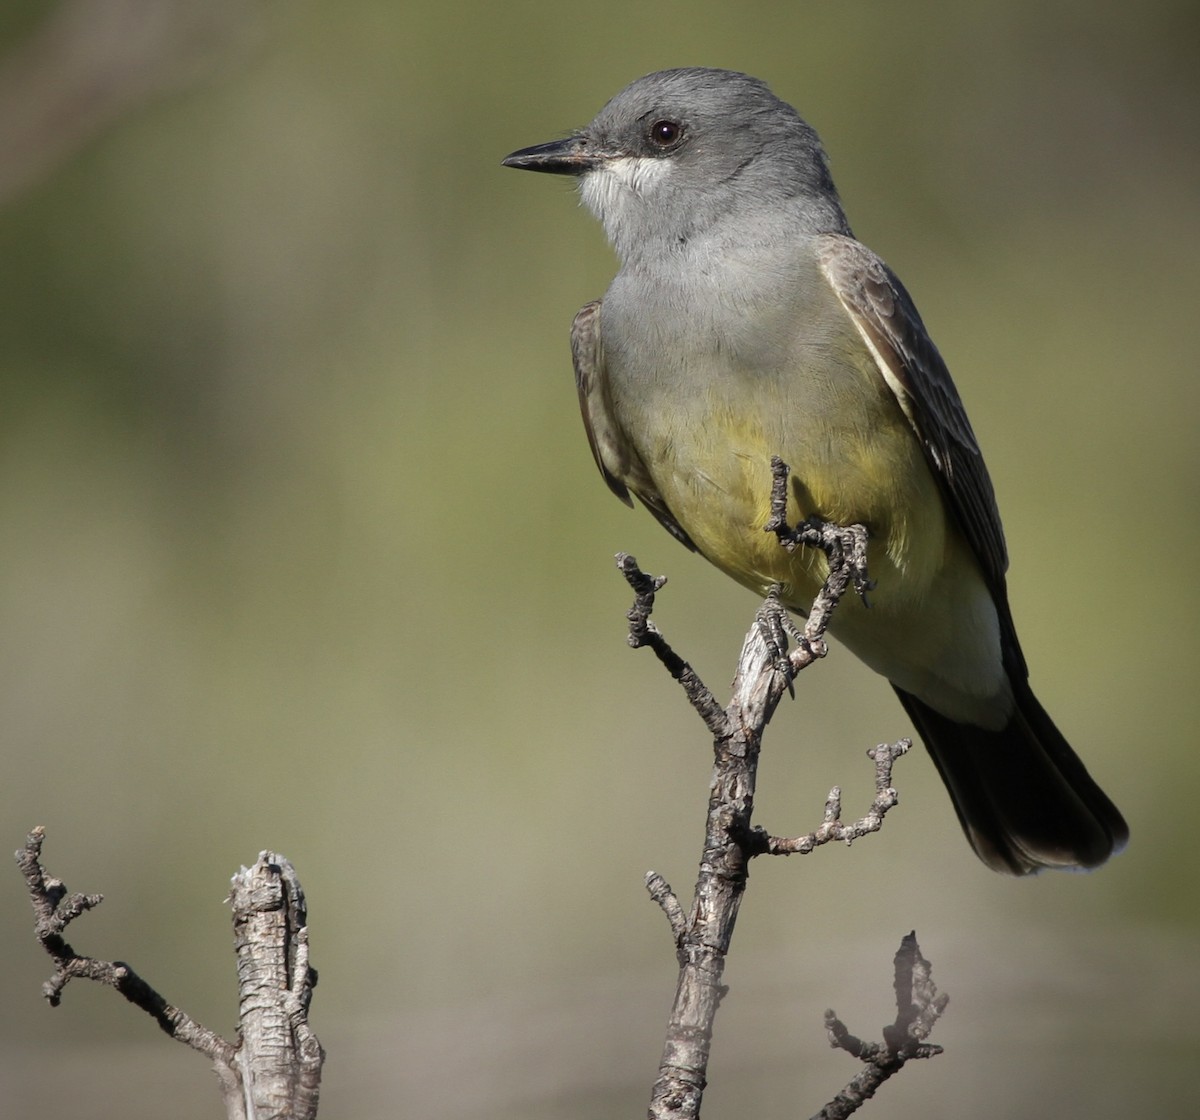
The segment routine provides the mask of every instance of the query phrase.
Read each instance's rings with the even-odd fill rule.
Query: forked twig
[[[70,979],[83,978],[107,984],[152,1017],[167,1034],[209,1058],[217,1075],[228,1120],[312,1120],[316,1117],[324,1053],[307,1020],[317,973],[310,967],[305,896],[290,862],[274,853],[261,852],[257,863],[233,876],[230,893],[238,968],[240,1005],[239,1040],[235,1045],[201,1025],[166,1000],[124,962],[99,960],[78,953],[63,936],[70,923],[101,903],[101,895],[68,894],[64,883],[46,874],[41,857],[45,831],[40,825],[32,830],[16,856],[34,910],[36,937],[54,962],[55,972],[42,988],[51,1006],[57,1006]]]
[[[646,878],[648,891],[669,920],[681,971],[649,1112],[650,1120],[697,1120],[704,1091],[715,1015],[726,990],[721,979],[751,860],[755,855],[806,853],[835,839],[848,843],[881,827],[885,815],[899,800],[890,780],[894,761],[910,748],[908,740],[868,751],[876,766],[876,795],[868,811],[858,822],[842,823],[840,791],[835,787],[826,803],[822,826],[796,839],[776,837],[751,825],[761,738],[784,692],[790,689],[796,673],[827,653],[824,636],[839,600],[851,589],[864,598],[871,586],[866,570],[867,532],[862,526],[841,527],[810,521],[792,528],[786,524],[786,465],[773,461],[772,517],[766,529],[777,534],[784,548],[816,547],[825,553],[830,571],[800,631],[789,619],[777,595],[768,596],[747,635],[736,670],[730,703],[724,708],[687,662],[676,653],[650,618],[656,596],[667,580],[642,573],[633,557],[620,553],[616,562],[636,596],[629,614],[629,643],[636,648],[649,647],[682,687],[713,738],[714,756],[703,853],[691,905],[687,911],[664,878],[653,871]]]
[[[852,1035],[832,1010],[826,1011],[825,1020],[831,1046],[844,1050],[865,1063],[865,1068],[811,1120],[844,1120],[872,1097],[882,1083],[900,1070],[908,1060],[931,1058],[942,1052],[942,1047],[925,1041],[948,1004],[949,996],[938,993],[932,978],[932,965],[922,956],[914,931],[904,937],[894,959],[894,984],[897,1006],[897,1019],[883,1029],[884,1043],[868,1043]]]

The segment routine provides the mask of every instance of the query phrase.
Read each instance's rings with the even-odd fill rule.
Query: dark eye
[[[682,137],[684,131],[683,126],[680,122],[668,119],[661,119],[655,121],[649,128],[649,139],[655,145],[661,148],[668,148],[677,144]]]

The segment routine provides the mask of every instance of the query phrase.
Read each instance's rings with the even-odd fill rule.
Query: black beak
[[[579,176],[595,168],[601,160],[587,151],[588,143],[583,136],[574,136],[569,138],[537,145],[516,151],[502,161],[503,166],[546,173]]]

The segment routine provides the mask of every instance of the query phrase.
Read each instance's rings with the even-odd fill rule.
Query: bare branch
[[[763,531],[774,533],[786,550],[792,552],[803,546],[819,548],[828,555],[831,574],[836,570],[845,569],[845,582],[838,576],[830,590],[835,605],[850,582],[865,603],[867,592],[875,587],[867,572],[867,545],[869,534],[863,525],[840,526],[811,518],[791,527],[787,521],[787,481],[791,469],[778,455],[771,459],[772,481],[769,518]]]
[[[616,555],[617,566],[635,593],[635,602],[627,614],[629,625],[629,643],[632,648],[650,647],[673,678],[681,684],[692,705],[704,720],[714,737],[720,737],[728,733],[724,713],[715,697],[687,662],[677,655],[650,620],[656,593],[668,582],[665,576],[651,577],[639,569],[635,558],[624,552]]]
[[[828,1104],[812,1120],[844,1120],[875,1094],[880,1085],[900,1070],[908,1060],[934,1057],[942,1052],[941,1047],[925,1041],[948,1004],[948,995],[939,995],[933,982],[931,964],[921,955],[914,931],[904,937],[894,959],[894,983],[897,1005],[897,1019],[883,1029],[884,1043],[868,1043],[852,1035],[832,1010],[826,1011],[825,1020],[831,1045],[846,1051],[866,1064],[865,1068]]]
[[[649,1114],[652,1120],[692,1120],[699,1115],[716,1012],[724,995],[723,970],[752,856],[765,851],[809,850],[808,838],[781,841],[751,827],[758,758],[764,729],[795,673],[820,655],[812,650],[821,640],[810,643],[804,659],[780,656],[780,643],[787,641],[788,627],[764,625],[761,612],[747,634],[735,676],[731,703],[722,711],[713,696],[649,621],[654,597],[665,581],[641,574],[631,557],[622,556],[618,563],[638,598],[630,614],[632,646],[650,645],[675,679],[683,681],[689,698],[714,737],[714,761],[703,854],[690,912],[686,912],[665,880],[654,872],[647,876],[648,890],[670,921],[681,968]],[[835,838],[847,841],[878,829],[897,796],[890,783],[892,763],[908,746],[903,743],[870,751],[877,768],[877,796],[868,815],[852,825],[840,824],[840,802],[835,792],[827,806],[826,822],[811,839],[812,848]],[[779,608],[768,601],[765,612]],[[837,594],[845,593],[849,576]]]
[[[254,1118],[316,1117],[324,1053],[307,1022],[307,1014],[318,975],[309,965],[306,902],[293,866],[285,857],[264,850],[251,868],[244,868],[233,877],[231,893],[241,1008],[240,1025],[243,1053],[240,1067]]]
[[[645,884],[651,899],[657,903],[663,911],[670,925],[677,949],[681,949],[688,927],[687,919],[677,897],[667,881],[658,873],[651,871],[645,876]]]
[[[690,912],[686,913],[660,875],[647,876],[647,886],[671,922],[680,968],[677,988],[649,1113],[652,1120],[682,1120],[699,1116],[715,1016],[726,989],[720,980],[747,875],[749,855],[738,839],[748,834],[762,729],[791,680],[791,671],[757,619],[745,641],[734,684],[734,699],[724,711],[700,681],[684,690],[714,737],[714,762],[702,860]],[[647,582],[630,557],[621,557],[621,569],[638,596],[631,618],[631,644],[650,644],[669,669],[686,664],[671,651],[669,662],[660,650],[670,648],[649,620],[653,592],[662,587],[662,579]],[[640,634],[655,635],[635,643],[632,639],[634,617]],[[683,673],[671,672],[682,683]]]
[[[822,825],[807,836],[783,840],[751,825],[758,763],[763,733],[785,691],[790,691],[795,675],[827,652],[824,636],[837,603],[851,588],[864,599],[871,586],[867,573],[867,532],[862,525],[843,527],[811,521],[789,528],[786,518],[788,468],[778,459],[773,461],[772,514],[766,530],[776,534],[784,548],[816,547],[827,555],[828,575],[801,629],[792,622],[775,588],[761,607],[745,639],[734,677],[731,702],[724,709],[650,620],[656,596],[667,580],[642,573],[631,556],[619,554],[617,564],[636,595],[629,614],[631,647],[649,646],[675,679],[679,681],[714,739],[714,759],[703,852],[691,907],[687,912],[664,879],[655,873],[647,875],[647,888],[670,922],[681,970],[649,1112],[650,1120],[697,1120],[703,1095],[715,1016],[726,989],[721,979],[751,860],[757,854],[807,852],[833,840],[850,841],[881,828],[884,816],[899,800],[891,782],[893,763],[911,746],[907,740],[868,751],[876,766],[876,795],[865,817],[848,824],[841,822],[840,791],[835,788],[827,801]]]
[[[860,837],[880,830],[887,812],[898,804],[899,796],[891,784],[891,773],[894,762],[911,748],[911,740],[903,739],[893,745],[882,744],[867,751],[867,755],[876,763],[876,794],[867,813],[858,820],[847,824],[841,821],[841,787],[833,787],[826,802],[823,823],[815,830],[803,836],[792,838],[771,837],[762,829],[754,829],[755,854],[787,855],[806,854],[831,841],[840,841],[849,845]]]
[[[240,992],[239,1042],[235,1045],[206,1029],[165,999],[126,964],[82,956],[67,943],[62,933],[73,920],[100,903],[101,895],[68,895],[64,884],[46,874],[40,858],[46,830],[33,828],[16,856],[35,912],[36,936],[55,964],[54,976],[43,986],[47,999],[56,1007],[68,982],[77,976],[109,985],[156,1020],[166,1033],[212,1060],[229,1120],[313,1120],[316,1115],[324,1054],[307,1021],[316,974],[310,965],[304,894],[291,864],[285,858],[264,851],[252,868],[242,870],[233,878],[231,894]]]
[[[40,859],[45,830],[39,825],[28,834],[24,847],[16,852],[16,859],[26,883],[36,918],[35,931],[38,940],[54,962],[56,972],[42,987],[50,1006],[59,1006],[65,986],[74,978],[90,979],[110,986],[153,1018],[165,1033],[203,1054],[216,1064],[231,1066],[235,1059],[235,1046],[193,1020],[186,1013],[169,1003],[125,963],[104,961],[78,954],[62,935],[72,921],[101,902],[101,895],[66,895],[66,888],[61,882],[46,875]]]

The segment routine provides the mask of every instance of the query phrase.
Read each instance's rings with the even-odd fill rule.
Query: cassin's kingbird
[[[760,595],[780,584],[785,605],[802,612],[811,602],[828,567],[815,549],[788,553],[766,532],[774,455],[790,465],[789,515],[869,528],[869,571],[876,585],[869,609],[856,599],[842,602],[831,629],[856,655],[890,681],[930,751],[975,853],[993,869],[1021,875],[1047,867],[1092,867],[1103,862],[1128,839],[1126,823],[1034,698],[1005,594],[1006,548],[991,482],[957,391],[905,288],[886,265],[850,233],[816,132],[760,80],[723,70],[690,68],[653,73],[629,85],[575,136],[518,151],[503,161],[509,167],[574,176],[620,257],[620,269],[603,299],[586,305],[574,320],[571,340],[580,406],[594,457],[609,487],[629,505],[634,494],[672,535]]]

